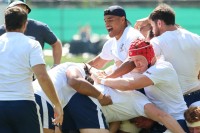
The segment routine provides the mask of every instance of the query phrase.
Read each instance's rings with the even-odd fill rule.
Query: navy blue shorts
[[[102,112],[92,100],[87,96],[86,96],[78,93],[74,94],[67,105],[67,106],[64,107],[64,118],[62,128],[63,133],[67,133],[77,131],[78,133],[79,129],[108,129],[108,127],[105,121],[105,118]]]
[[[33,101],[23,100],[19,100],[17,101],[0,101],[0,132],[3,133],[42,133],[42,125],[40,121],[39,114],[36,103]]]
[[[161,125],[157,122],[156,121],[152,127],[151,126],[150,133],[162,133],[166,131],[168,129],[163,125]],[[189,133],[189,130],[186,124],[185,120],[177,120],[177,121],[186,133]]]
[[[185,120],[177,120],[180,125],[184,130],[186,133],[189,133],[189,129],[187,125]]]
[[[44,129],[45,128],[55,130],[55,127],[53,123],[52,124],[52,120],[54,117],[54,112],[53,108],[49,102],[39,96],[40,95],[35,94],[36,103],[38,104],[40,108],[39,110],[42,123]]]
[[[188,94],[186,94],[184,95],[184,99],[188,107],[193,103],[199,101],[200,101],[200,90],[198,90],[193,92],[192,92]]]

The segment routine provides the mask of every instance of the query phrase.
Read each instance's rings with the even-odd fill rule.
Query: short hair
[[[166,4],[161,4],[157,6],[152,12],[149,17],[149,19],[153,21],[162,20],[164,21],[166,25],[174,25],[175,23],[175,13],[173,9],[168,5]]]
[[[195,107],[191,106],[193,107],[189,107],[184,113],[185,120],[190,123],[196,122],[200,121],[200,107]]]
[[[13,6],[15,7],[13,7],[6,9],[5,14],[5,22],[6,30],[8,31],[12,31],[17,29],[21,29],[24,24],[26,23],[27,19],[27,15],[26,11],[19,7]]]

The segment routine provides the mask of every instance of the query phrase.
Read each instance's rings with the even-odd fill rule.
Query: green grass
[[[91,59],[93,58],[84,58],[80,56],[75,56],[73,57],[68,58],[70,57],[62,57],[61,59],[61,63],[68,62],[79,62],[77,63],[83,62],[87,62]],[[46,65],[52,66],[53,64],[53,57],[51,56],[45,56]]]
[[[65,57],[65,56],[61,58],[61,63],[68,62],[72,62],[81,63],[85,62],[85,63],[89,61],[93,58],[95,58],[93,56],[86,58],[81,57],[83,56],[79,56]],[[53,64],[53,57],[51,56],[45,56],[46,66],[47,66],[51,67]],[[103,69],[113,64],[113,62],[111,62],[107,64]]]

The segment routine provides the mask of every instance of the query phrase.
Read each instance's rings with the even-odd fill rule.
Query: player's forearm
[[[169,129],[171,132],[176,133],[185,133],[181,126],[179,124],[174,118],[169,115],[167,115],[161,119],[160,122],[166,126],[168,130]]]
[[[101,79],[100,84],[103,84],[111,88],[121,90],[123,91],[135,89],[131,87],[130,82],[128,78],[114,78],[116,79],[110,78],[106,78],[108,79]]]
[[[52,49],[53,55],[54,64],[60,64],[61,59],[62,55],[62,45],[60,41],[57,41],[56,43],[52,45]]]
[[[98,98],[101,93],[100,91],[99,91],[92,85],[88,82],[86,81],[82,78],[77,78],[75,79],[76,78],[69,80],[68,83],[71,87],[81,94],[93,97],[98,99]]]
[[[134,69],[135,67],[135,66],[134,62],[130,61],[127,61],[125,62],[118,67],[115,71],[105,77],[108,78],[115,78],[120,77],[128,73]]]
[[[101,59],[101,58],[98,54],[98,56],[88,62],[89,65],[97,69],[102,69],[105,65],[108,61],[109,63],[109,60],[105,60]]]
[[[145,114],[151,119],[160,123],[161,123],[168,129],[172,132],[175,133],[185,133],[184,131],[177,121],[171,116],[167,113],[157,108],[155,105],[151,104],[147,104],[147,106],[146,104],[144,108],[145,110]]]

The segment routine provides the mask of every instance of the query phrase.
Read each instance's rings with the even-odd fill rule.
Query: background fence
[[[107,34],[104,24],[103,15],[103,10],[109,6],[115,4],[120,5],[125,8],[127,15],[128,20],[132,22],[132,26],[138,18],[139,19],[148,16],[151,11],[156,7],[158,3],[165,2],[172,6],[176,13],[176,23],[187,29],[192,32],[196,33],[200,35],[200,23],[197,21],[200,20],[200,0],[30,0],[26,2],[30,5],[33,11],[29,14],[29,18],[32,18],[43,22],[48,24],[49,26],[61,40],[64,43],[71,41],[74,35],[78,33],[82,26],[90,25],[92,34],[105,35]],[[1,2],[2,0],[0,0],[0,8],[1,12],[5,11],[5,6],[8,6],[5,3],[6,0],[3,0],[5,2]],[[3,16],[2,13],[0,14],[1,20]],[[45,48],[49,48],[48,45],[45,45]]]
[[[83,26],[86,25],[90,25],[92,33],[96,33],[101,35],[103,34],[107,34],[104,24],[103,16],[103,12],[104,8],[32,8],[32,11],[28,17],[33,18],[41,21],[47,23],[56,34],[63,42],[67,42],[71,40],[74,34],[78,33],[79,29]],[[200,34],[200,23],[197,21],[200,20],[200,8],[186,7],[174,7],[174,9],[176,13],[176,23],[189,30],[195,33]],[[138,7],[125,7],[125,9],[127,13],[128,20],[132,22],[132,26],[134,24],[137,19],[145,17],[152,11],[154,7],[144,7],[146,8]]]

